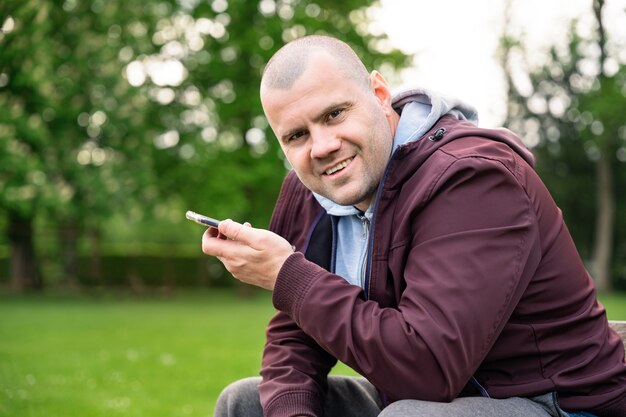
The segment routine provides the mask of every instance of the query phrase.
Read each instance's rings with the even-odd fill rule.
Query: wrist
[[[275,283],[272,300],[275,308],[288,314],[291,318],[297,322],[297,316],[301,304],[313,283],[318,279],[319,275],[325,272],[321,267],[307,260],[301,252],[294,252],[285,261],[280,269]]]

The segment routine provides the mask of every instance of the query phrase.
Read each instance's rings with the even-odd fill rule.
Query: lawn
[[[0,296],[0,416],[40,417],[97,417],[101,416],[164,417],[211,416],[215,401],[220,389],[230,381],[258,373],[265,325],[273,313],[269,294],[258,292],[247,298],[237,297],[229,291],[217,290],[163,297],[97,296]],[[626,294],[601,297],[612,319],[626,319]],[[346,373],[348,369],[342,366],[337,372]]]
[[[146,299],[109,297],[3,297],[0,301],[0,416],[47,417],[145,416],[149,417],[210,416],[220,389],[231,380],[258,373],[265,326],[273,311],[268,294],[260,294],[252,298],[240,299],[225,291],[162,298],[154,297]]]

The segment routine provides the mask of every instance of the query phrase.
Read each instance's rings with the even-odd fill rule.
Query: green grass
[[[99,416],[210,416],[219,390],[233,380],[258,373],[264,337],[264,328],[273,311],[269,296],[265,294],[249,299],[240,299],[224,291],[167,299],[101,299],[70,297],[25,297],[0,299],[0,416],[64,416],[94,417]]]
[[[626,293],[613,293],[609,294],[602,294],[598,297],[600,301],[606,308],[609,319],[614,320],[622,320],[626,321]]]
[[[273,313],[269,293],[255,293],[251,298],[239,298],[228,291],[221,290],[164,297],[139,298],[104,296],[0,296],[0,416],[40,417],[97,417],[101,416],[164,417],[210,416],[219,391],[228,383],[242,377],[258,374],[266,323]],[[626,294],[601,296],[611,319],[626,319]],[[350,372],[344,365],[337,372]]]

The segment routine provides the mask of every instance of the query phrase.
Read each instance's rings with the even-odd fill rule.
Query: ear
[[[375,70],[370,73],[370,86],[375,96],[379,102],[385,113],[394,112],[391,106],[392,98],[391,92],[388,84],[385,78],[377,71]]]

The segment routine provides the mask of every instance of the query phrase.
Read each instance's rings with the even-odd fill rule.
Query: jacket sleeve
[[[288,315],[278,312],[271,321],[267,330],[267,339],[263,354],[262,368],[261,372],[262,380],[259,389],[264,415],[274,417],[301,416],[322,416],[324,400],[327,387],[327,375],[336,362],[335,358],[322,349],[317,343],[300,329]]]
[[[263,353],[261,373],[262,381],[259,387],[261,401],[266,417],[306,416],[322,416],[324,400],[327,387],[327,375],[336,362],[335,358],[320,347],[316,341],[302,331],[289,315],[279,311],[271,320],[266,330],[266,342]],[[299,249],[302,249],[310,226],[314,220],[313,215],[303,217],[302,213],[314,213],[321,209],[311,195],[300,182],[294,172],[290,172],[283,183],[270,224],[270,230],[284,237]],[[312,210],[303,210],[304,205],[314,207]]]
[[[396,242],[387,251],[371,253],[371,281],[392,279],[389,274],[401,274],[406,286],[397,300],[397,307],[386,307],[364,298],[359,288],[345,284],[344,280],[319,268],[297,253],[290,256],[280,271],[273,296],[274,306],[294,320],[302,330],[327,351],[359,372],[393,400],[409,398],[436,401],[450,401],[458,395],[485,357],[517,304],[539,261],[538,231],[530,201],[516,174],[497,160],[475,157],[458,159],[450,157],[446,168],[429,178],[428,192],[411,205],[410,219],[411,237],[408,242]],[[397,257],[394,251],[404,251],[406,260],[401,271],[393,271],[394,265],[385,257]],[[376,223],[373,224],[373,240],[377,239]],[[418,172],[414,175],[427,175],[433,172]],[[387,198],[384,189],[380,199]],[[390,217],[387,212],[376,215]]]

